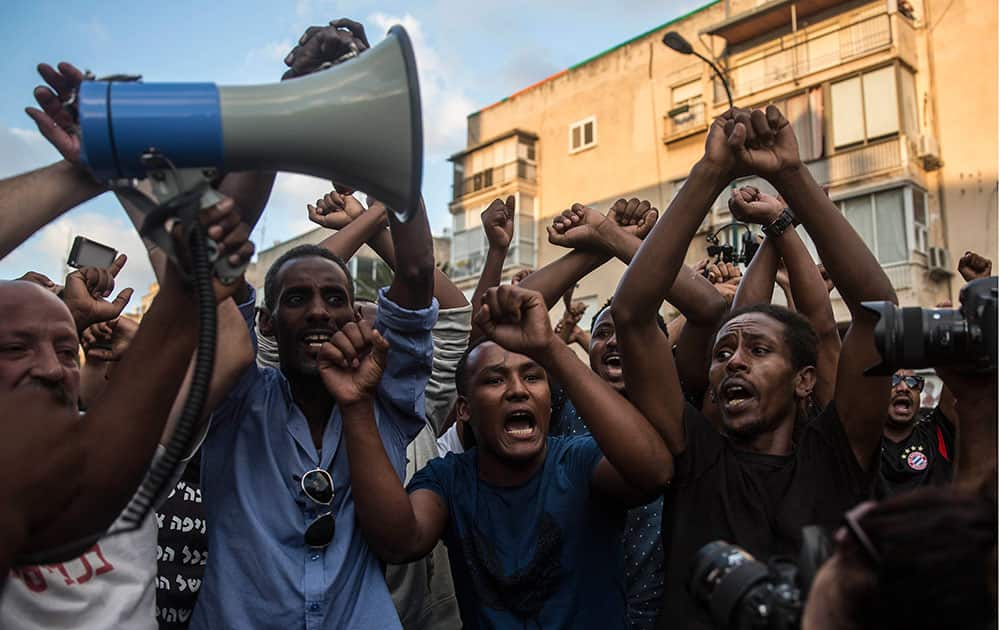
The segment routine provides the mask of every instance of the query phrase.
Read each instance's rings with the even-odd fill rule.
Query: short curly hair
[[[273,312],[278,297],[279,289],[276,285],[278,273],[285,264],[293,260],[310,257],[318,257],[332,261],[342,269],[347,279],[348,296],[353,304],[354,298],[354,289],[352,277],[344,260],[332,252],[320,246],[311,244],[297,246],[284,253],[271,265],[266,274],[264,288],[264,304],[268,311]]]

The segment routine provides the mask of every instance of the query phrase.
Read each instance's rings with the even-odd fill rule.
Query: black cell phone
[[[67,264],[73,268],[92,267],[106,268],[112,264],[118,254],[115,249],[82,236],[76,236],[70,251]]]

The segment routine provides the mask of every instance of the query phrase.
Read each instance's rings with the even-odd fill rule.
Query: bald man
[[[84,415],[77,413],[81,371],[78,362],[79,331],[111,306],[95,288],[107,274],[91,268],[75,272],[68,278],[63,300],[37,284],[23,281],[0,282],[0,577],[5,578],[11,565],[44,551],[47,562],[73,559],[89,548],[121,512],[145,475],[184,377],[196,343],[197,298],[184,285],[177,269],[169,264],[159,292],[107,388]],[[223,252],[245,261],[253,254],[246,225],[241,224],[231,201],[203,211],[202,224],[208,229],[219,225]],[[217,285],[216,298],[221,302],[229,299],[232,289]]]

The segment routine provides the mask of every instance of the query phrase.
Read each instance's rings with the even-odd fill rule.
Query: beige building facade
[[[793,123],[806,164],[878,257],[897,290],[902,305],[932,306],[947,297],[956,300],[963,281],[954,271],[958,258],[970,248],[997,260],[997,4],[970,0],[889,0],[850,2],[823,0],[719,0],[647,32],[468,116],[468,146],[451,157],[455,170],[452,213],[451,275],[465,290],[474,287],[487,250],[478,215],[496,196],[516,195],[518,217],[504,278],[520,269],[548,264],[566,251],[548,243],[545,229],[552,217],[576,201],[604,210],[618,197],[643,197],[662,210],[667,206],[702,151],[709,122],[727,109],[725,92],[702,60],[669,50],[661,41],[667,31],[677,31],[724,70],[739,108],[778,104]],[[614,260],[582,282],[575,295],[591,306],[588,317],[614,292],[624,267]],[[706,257],[706,235],[730,223],[725,194],[718,199],[688,253],[689,264]],[[849,315],[835,292],[834,309],[841,322]],[[737,229],[723,229],[723,240],[735,238]],[[770,190],[763,181],[745,180]]]

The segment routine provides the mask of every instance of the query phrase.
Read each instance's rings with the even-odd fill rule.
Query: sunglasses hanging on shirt
[[[316,468],[305,473],[300,480],[301,487],[305,495],[316,504],[329,508],[333,501],[335,494],[332,478],[328,471],[322,468]],[[333,513],[329,509],[317,517],[307,526],[304,537],[305,544],[309,547],[315,549],[322,549],[329,545],[333,538],[335,527],[335,519]]]

